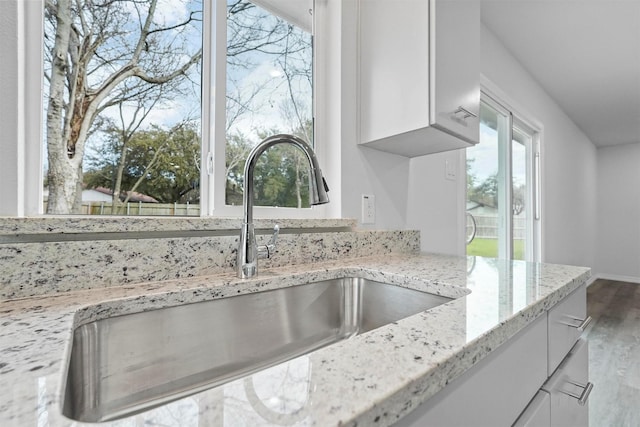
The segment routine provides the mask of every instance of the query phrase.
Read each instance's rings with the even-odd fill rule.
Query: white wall
[[[488,29],[483,24],[481,32],[482,58],[481,68],[483,75],[508,95],[514,107],[544,126],[542,137],[542,234],[542,260],[546,262],[594,267],[595,260],[597,161],[597,154],[595,146],[558,106],[554,101]]]
[[[327,107],[330,111],[325,112],[329,118],[339,113],[338,117],[331,119],[330,134],[341,141],[339,156],[334,153],[331,161],[339,161],[341,166],[339,176],[341,184],[340,195],[341,217],[361,219],[361,198],[363,194],[374,195],[376,206],[376,220],[374,225],[359,225],[363,228],[390,229],[405,229],[406,224],[409,170],[409,159],[358,145],[357,86],[357,0],[328,0],[332,25],[339,25],[332,34],[341,34],[340,39],[332,42],[333,48],[326,66],[328,73],[340,72],[340,76],[334,76],[330,88],[332,92],[330,101]]]
[[[595,264],[597,160],[595,147],[524,68],[514,58],[494,35],[483,25],[481,31],[481,71],[491,85],[495,95],[503,96],[511,108],[543,126],[542,141],[542,235],[542,260],[546,262],[591,266]],[[465,169],[458,167],[458,185],[445,179],[443,170],[445,158],[455,159],[456,151],[414,159],[411,163],[407,220],[409,226],[421,230],[422,249],[435,252],[456,253],[462,236],[460,232],[464,225],[464,216],[459,215],[464,208],[464,184],[459,181]]]
[[[596,272],[599,277],[640,283],[640,143],[633,144],[599,148],[597,161],[598,179],[598,216],[596,249],[597,253]]]
[[[464,255],[465,251],[464,238],[464,229],[462,220],[466,207],[466,184],[465,169],[460,167],[464,159],[464,153],[460,150],[432,154],[411,159],[407,215],[407,224],[409,228],[419,229],[421,233],[421,251],[458,255]],[[455,180],[445,179],[445,168],[447,163],[457,171]]]

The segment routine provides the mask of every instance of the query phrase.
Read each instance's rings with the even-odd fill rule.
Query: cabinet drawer
[[[583,329],[588,322],[586,312],[586,287],[584,284],[551,309],[548,313],[548,376],[551,376],[568,352],[574,345],[582,333]]]
[[[535,396],[514,424],[513,427],[548,427],[550,424],[550,394],[542,390],[535,395]]]
[[[521,412],[546,379],[546,316],[541,316],[535,321],[463,374],[434,396],[418,407],[397,423],[395,427],[452,426],[509,426],[516,420]]]
[[[550,393],[551,426],[563,427],[568,426],[584,427],[588,426],[588,398],[593,386],[588,380],[588,345],[587,341],[580,339],[560,365],[552,377],[543,385],[542,389]]]

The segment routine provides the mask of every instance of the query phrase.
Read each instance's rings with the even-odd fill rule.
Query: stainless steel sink
[[[118,419],[221,384],[347,338],[379,327],[447,302],[449,298],[359,278],[344,278],[144,312],[99,320],[78,327],[74,334],[64,394],[63,414],[77,421],[92,422]]]

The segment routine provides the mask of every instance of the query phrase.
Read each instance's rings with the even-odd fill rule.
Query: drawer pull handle
[[[567,382],[583,389],[582,393],[579,396],[573,393],[567,392],[562,390],[558,390],[562,393],[578,400],[578,405],[584,406],[586,403],[593,388],[593,383],[589,382],[588,381],[586,385],[574,382],[568,379]]]
[[[457,110],[454,112],[454,116],[455,115],[462,113],[463,113],[463,119],[465,119],[465,120],[470,117],[476,118],[478,117],[477,114],[474,113],[470,111],[462,106],[459,106]]]
[[[592,317],[591,316],[587,316],[587,318],[581,321],[582,322],[578,325],[572,324],[568,324],[568,325],[577,329],[581,332],[583,332],[588,326],[591,322],[592,321]],[[580,321],[582,319],[574,318],[574,320]]]

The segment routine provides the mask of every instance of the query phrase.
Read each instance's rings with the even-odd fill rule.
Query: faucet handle
[[[279,237],[279,226],[280,225],[276,224],[274,226],[273,233],[269,241],[266,246],[269,252],[272,253],[275,251],[278,235]]]
[[[275,252],[277,240],[279,233],[279,226],[277,223],[274,227],[272,237],[266,245],[258,245],[258,258],[270,258]]]

